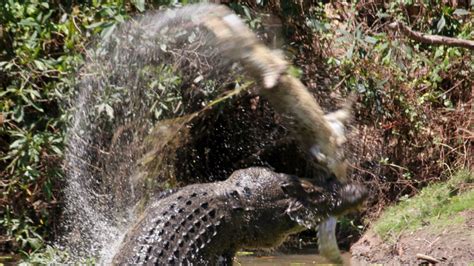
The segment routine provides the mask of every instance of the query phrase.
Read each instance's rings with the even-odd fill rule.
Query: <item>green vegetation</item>
[[[0,223],[0,252],[13,251],[29,254],[42,247],[45,239],[49,239],[58,227],[61,200],[62,168],[61,163],[64,147],[64,133],[69,117],[66,111],[68,101],[74,94],[74,74],[83,60],[84,47],[88,45],[92,36],[110,34],[116,23],[124,21],[126,5],[119,1],[93,1],[89,4],[73,5],[68,1],[58,3],[44,0],[18,1],[9,0],[0,3],[0,159],[1,196]]]
[[[472,86],[474,74],[474,54],[470,50],[442,45],[437,46],[420,43],[386,27],[393,21],[400,21],[419,32],[473,40],[474,20],[472,14],[472,3],[463,5],[449,5],[427,0],[423,1],[392,1],[388,4],[373,2],[334,3],[330,5],[317,5],[300,12],[308,19],[305,26],[309,27],[320,45],[313,45],[307,54],[315,53],[325,60],[324,64],[312,63],[338,77],[326,87],[316,80],[314,91],[328,90],[323,95],[331,94],[339,95],[356,94],[358,99],[355,108],[356,127],[363,138],[352,141],[358,150],[368,151],[365,155],[352,158],[354,176],[369,184],[373,190],[369,213],[406,196],[412,196],[427,184],[447,179],[453,170],[473,167],[472,142],[466,133],[471,131],[472,125],[467,117],[472,116],[472,110],[465,109],[472,101]],[[356,234],[360,233],[360,222],[344,219],[340,225]],[[319,71],[307,70],[305,74],[310,77],[318,75]],[[306,57],[302,62],[308,62]]]
[[[474,210],[474,173],[465,170],[455,173],[446,183],[439,183],[430,185],[424,188],[415,196],[411,198],[404,198],[396,205],[388,208],[374,225],[375,232],[385,239],[391,241],[395,241],[400,234],[414,231],[424,226],[429,225],[434,229],[442,229],[447,225],[464,222],[463,216],[457,215],[464,210]]]

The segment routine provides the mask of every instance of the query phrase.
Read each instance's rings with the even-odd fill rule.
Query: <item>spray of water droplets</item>
[[[130,221],[135,219],[135,207],[145,195],[146,182],[140,169],[140,159],[153,148],[144,145],[146,138],[152,131],[157,122],[195,112],[219,94],[225,85],[230,83],[240,71],[235,65],[220,59],[218,45],[211,34],[195,22],[195,17],[212,11],[213,5],[194,5],[189,7],[145,15],[118,26],[112,34],[87,50],[87,61],[77,74],[77,97],[72,104],[73,113],[68,135],[66,159],[66,181],[65,196],[66,200],[64,234],[57,244],[68,249],[73,259],[93,257],[104,263],[110,262]]]

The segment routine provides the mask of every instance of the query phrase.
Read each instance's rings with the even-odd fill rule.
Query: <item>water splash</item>
[[[193,113],[200,110],[239,75],[240,68],[221,59],[213,35],[192,21],[194,16],[211,11],[213,7],[208,5],[195,5],[181,9],[158,12],[140,17],[123,24],[108,37],[87,51],[87,61],[78,74],[77,97],[74,103],[72,120],[68,133],[66,160],[67,185],[64,191],[66,200],[64,234],[59,244],[68,248],[72,255],[72,260],[93,256],[103,263],[108,263],[118,247],[129,222],[135,220],[144,198],[148,195],[150,181],[159,189],[167,186],[158,179],[147,179],[140,161],[153,147],[147,146],[146,138],[152,131],[157,122]],[[171,155],[159,154],[164,157]]]

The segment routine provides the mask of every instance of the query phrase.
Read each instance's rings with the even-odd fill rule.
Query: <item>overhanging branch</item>
[[[400,22],[394,22],[390,24],[389,23],[388,27],[393,30],[398,30],[409,38],[419,42],[428,44],[445,45],[449,46],[458,47],[474,50],[474,41],[454,38],[445,36],[425,34],[420,32],[414,31],[402,23]]]

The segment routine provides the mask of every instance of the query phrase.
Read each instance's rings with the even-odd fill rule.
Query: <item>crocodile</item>
[[[151,203],[137,223],[128,231],[120,248],[113,259],[113,264],[195,265],[231,265],[234,254],[242,248],[271,248],[279,245],[291,234],[303,231],[320,218],[324,219],[331,215],[340,215],[360,205],[367,195],[365,187],[354,184],[343,184],[336,183],[322,187],[314,184],[311,180],[276,172],[264,167],[253,167],[233,172],[227,180],[219,182],[189,185]]]

